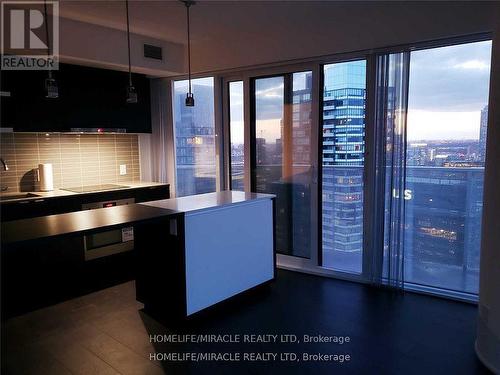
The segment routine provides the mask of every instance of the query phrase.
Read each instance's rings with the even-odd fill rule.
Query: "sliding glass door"
[[[254,141],[254,153],[252,182],[254,191],[259,192],[276,194],[276,246],[279,253],[300,257],[309,258],[311,249],[311,195],[313,172],[313,155],[311,138],[312,124],[312,72],[306,71],[265,78],[254,79],[254,120],[253,125]]]
[[[373,144],[378,144],[378,172],[365,173],[366,139],[366,60],[335,63],[323,66],[322,141],[321,225],[322,267],[400,287],[407,287],[442,294],[478,294],[478,286],[483,182],[486,135],[491,42],[485,41],[379,56],[378,63],[377,89],[373,105],[374,111],[382,115],[378,123]],[[370,246],[364,246],[363,236],[368,233]],[[364,207],[370,208],[371,218],[364,217]],[[367,207],[365,200],[367,192],[372,195]],[[367,233],[366,222],[373,226]],[[385,237],[380,235],[376,230],[385,232]],[[374,179],[364,180],[371,175]]]
[[[411,52],[410,58],[408,102],[406,168],[405,233],[404,243],[405,261],[405,281],[420,286],[477,294],[478,289],[483,180],[486,143],[487,112],[491,51],[491,41],[486,41]]]
[[[358,274],[362,274],[363,246],[364,163],[365,145],[365,112],[366,90],[366,60],[361,60],[324,65],[323,76],[322,135],[322,182],[321,186],[322,194],[322,266],[339,271]]]

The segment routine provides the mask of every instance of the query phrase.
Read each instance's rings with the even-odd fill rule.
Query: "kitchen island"
[[[88,290],[87,262],[83,262],[82,238],[91,234],[134,227],[133,273],[135,274],[137,299],[144,303],[146,311],[158,318],[185,318],[231,297],[274,279],[275,273],[274,195],[225,191],[220,192],[75,212],[3,222],[1,226],[2,290],[2,306],[4,315],[14,315],[59,301],[72,293],[69,289]],[[110,262],[104,258],[101,263],[96,263],[96,267]]]
[[[185,318],[227,299],[274,279],[275,267],[274,195],[231,191],[218,192],[142,203],[146,206],[171,210],[184,215],[171,221],[168,228],[155,227],[154,244],[139,247],[139,272],[137,278],[137,299],[144,303],[146,311],[159,318]],[[163,242],[159,243],[160,238],[163,234]]]

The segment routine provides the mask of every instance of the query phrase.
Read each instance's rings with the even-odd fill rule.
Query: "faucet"
[[[4,159],[2,158],[0,158],[0,162],[4,165],[3,166],[4,171],[8,171],[9,169],[9,168]]]
[[[3,170],[6,171],[10,170],[9,169],[8,165],[7,164],[3,158],[0,158],[0,162],[1,162],[3,166]],[[3,192],[8,190],[8,186],[6,185],[2,185],[1,187],[1,191]]]

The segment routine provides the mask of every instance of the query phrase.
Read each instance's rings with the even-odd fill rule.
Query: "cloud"
[[[438,111],[480,111],[488,102],[491,53],[491,41],[486,41],[452,46],[415,51],[411,53],[410,68],[409,108],[415,110]]]
[[[468,69],[485,70],[489,70],[490,68],[490,64],[484,61],[478,60],[471,60],[460,63],[454,65],[454,68],[463,69]]]
[[[274,77],[270,78],[259,79],[255,81],[255,86],[256,114],[257,120],[281,119],[283,115],[284,88],[283,77]]]

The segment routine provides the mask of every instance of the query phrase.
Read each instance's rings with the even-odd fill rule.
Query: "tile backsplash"
[[[92,134],[34,133],[0,133],[0,156],[10,168],[5,172],[0,164],[0,179],[2,188],[8,186],[8,192],[21,191],[37,191],[36,170],[39,163],[53,163],[54,188],[71,187],[109,183],[122,183],[140,180],[140,170],[138,136],[134,134]],[[122,164],[126,164],[126,175],[120,175],[120,168]]]

